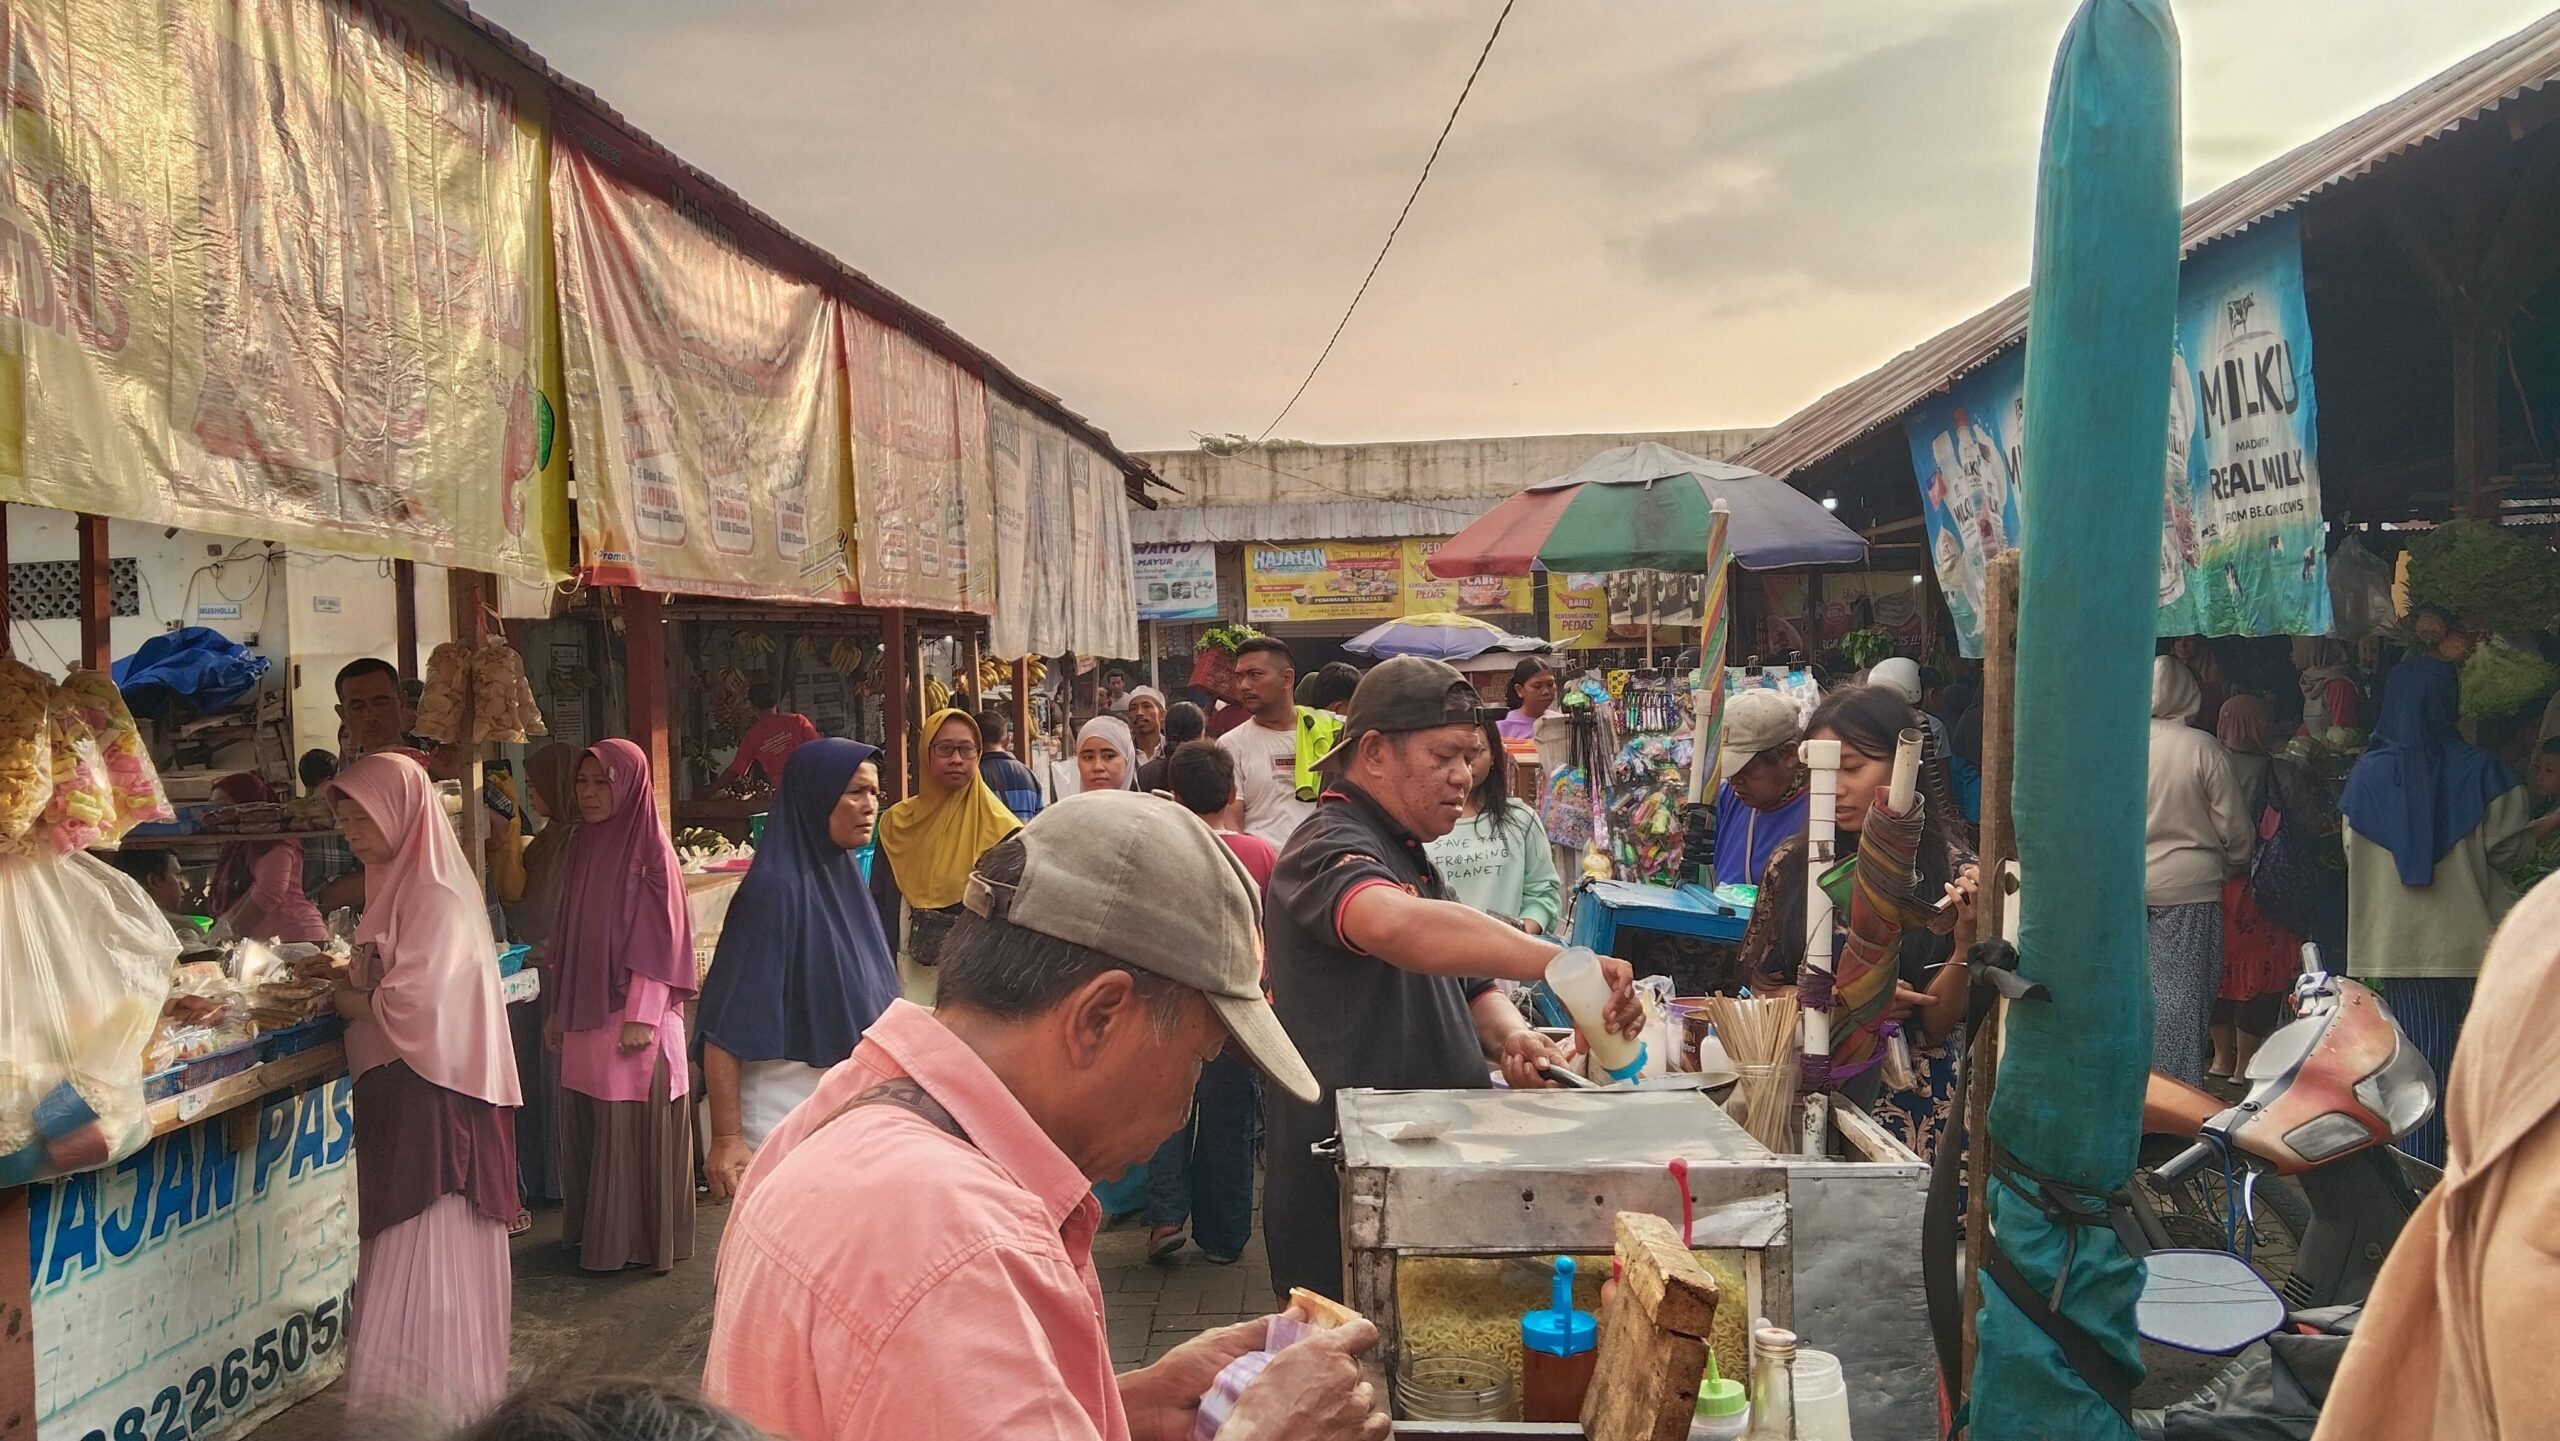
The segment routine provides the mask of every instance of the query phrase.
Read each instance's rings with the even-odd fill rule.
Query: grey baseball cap
[[[1124,789],[1071,795],[1047,807],[1018,833],[1026,854],[1022,879],[1009,888],[972,874],[963,901],[971,912],[1096,951],[1206,995],[1233,1041],[1258,1068],[1300,1101],[1318,1100],[1320,1087],[1263,995],[1262,910],[1259,889],[1228,847],[1196,815],[1172,800]]]
[[[1756,688],[1739,691],[1727,701],[1721,720],[1719,776],[1729,779],[1761,753],[1776,747],[1790,745],[1802,737],[1802,713],[1797,702],[1772,688]]]

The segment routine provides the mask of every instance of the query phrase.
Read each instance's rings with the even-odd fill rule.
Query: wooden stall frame
[[[1984,641],[1982,812],[1979,865],[1984,881],[1974,927],[1983,937],[2008,933],[2007,914],[2013,902],[2016,843],[2011,799],[2014,768],[2017,629],[2021,569],[2019,552],[2013,549],[1988,560]],[[1964,1223],[1963,1374],[1950,1385],[1959,1400],[1969,1393],[1977,1351],[1975,1316],[1980,1304],[1979,1272],[1989,1244],[1987,1116],[1997,1081],[2001,1025],[1997,1019],[1969,1037],[1971,1073],[1964,1119],[1968,1194],[1975,1198]],[[1968,945],[1976,936],[1958,938]]]
[[[83,513],[77,516],[80,626],[79,665],[86,670],[107,671],[113,660],[112,632],[113,603],[109,520],[105,517]]]
[[[666,621],[663,596],[636,587],[619,590],[624,626],[628,737],[641,748],[651,769],[655,803],[661,827],[672,835],[672,780],[665,640]]]

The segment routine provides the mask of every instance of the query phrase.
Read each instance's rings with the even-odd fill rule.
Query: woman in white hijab
[[[1116,717],[1105,715],[1090,720],[1078,734],[1076,757],[1081,791],[1134,789],[1138,761],[1131,733],[1125,722]]]

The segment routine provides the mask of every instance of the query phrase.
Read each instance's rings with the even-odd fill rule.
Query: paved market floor
[[[664,1278],[634,1273],[599,1278],[580,1272],[559,1247],[560,1211],[538,1212],[535,1229],[514,1243],[515,1291],[514,1369],[516,1382],[562,1374],[629,1374],[689,1381],[698,1378],[709,1339],[714,1256],[728,1208],[706,1205],[700,1209],[696,1256]],[[1204,1329],[1265,1314],[1272,1304],[1268,1270],[1259,1231],[1237,1264],[1216,1267],[1188,1246],[1172,1264],[1155,1266],[1145,1261],[1146,1228],[1133,1222],[1105,1231],[1096,1242],[1096,1262],[1103,1282],[1113,1363],[1123,1369],[1145,1363]],[[340,1393],[335,1387],[272,1420],[258,1432],[261,1441],[337,1441],[343,1432]]]

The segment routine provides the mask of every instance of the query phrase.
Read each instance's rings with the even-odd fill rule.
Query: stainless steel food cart
[[[1859,1441],[1923,1441],[1937,1434],[1935,1360],[1927,1330],[1919,1242],[1926,1167],[1859,1109],[1837,1105],[1831,1158],[1772,1155],[1698,1089],[1590,1091],[1346,1091],[1337,1097],[1350,1304],[1378,1322],[1389,1375],[1411,1350],[1505,1361],[1516,1355],[1517,1315],[1544,1300],[1543,1258],[1565,1253],[1584,1258],[1578,1304],[1594,1311],[1612,1243],[1613,1216],[1623,1210],[1650,1212],[1680,1225],[1683,1205],[1667,1164],[1676,1157],[1688,1164],[1693,1248],[1726,1289],[1714,1345],[1727,1375],[1747,1375],[1740,1337],[1751,1316],[1766,1316],[1843,1359]]]

